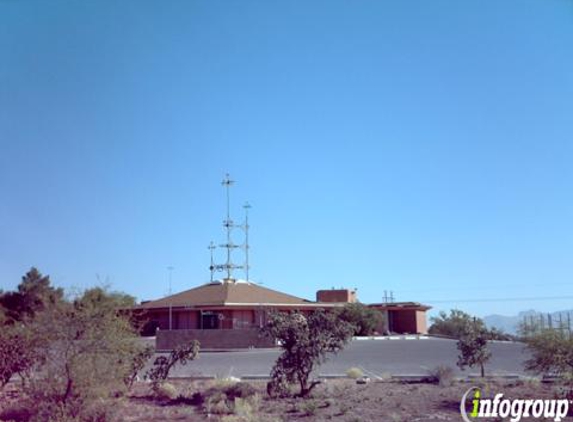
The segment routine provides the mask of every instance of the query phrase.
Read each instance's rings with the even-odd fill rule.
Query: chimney
[[[356,290],[344,289],[332,289],[330,290],[319,290],[316,294],[316,298],[317,302],[332,303],[357,303],[357,297]]]

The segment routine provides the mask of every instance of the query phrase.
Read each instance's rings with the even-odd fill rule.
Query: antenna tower
[[[243,206],[245,213],[245,222],[243,227],[245,234],[245,242],[244,246],[245,256],[245,263],[244,268],[245,270],[246,280],[249,281],[249,268],[250,270],[249,260],[249,210],[251,206],[247,201]]]
[[[250,206],[247,202],[243,207],[245,210],[245,223],[241,225],[235,224],[230,215],[230,188],[236,181],[231,180],[228,172],[221,184],[226,188],[226,218],[223,222],[223,226],[226,231],[226,243],[217,246],[226,249],[226,262],[223,264],[214,264],[213,252],[216,247],[212,241],[208,247],[211,255],[211,263],[210,267],[211,275],[211,281],[213,281],[214,271],[222,271],[226,272],[226,281],[233,281],[233,270],[238,269],[244,269],[248,281],[249,261],[249,253],[248,232],[249,228],[248,219],[248,210]],[[232,262],[232,255],[233,249],[241,248],[245,250],[246,262],[242,265],[237,265]],[[245,233],[245,241],[244,245],[235,244],[232,239],[232,231],[236,228],[243,229]]]

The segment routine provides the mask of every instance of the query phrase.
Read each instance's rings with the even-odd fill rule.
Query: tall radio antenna
[[[249,267],[250,269],[249,262],[249,210],[251,206],[247,201],[243,206],[245,213],[245,222],[244,226],[245,236],[245,243],[244,247],[245,251],[245,263],[244,268],[245,270],[246,280],[249,281]]]
[[[211,263],[210,267],[211,273],[211,281],[213,281],[213,275],[214,271],[225,271],[227,274],[226,281],[230,281],[233,280],[233,270],[238,269],[245,269],[248,280],[248,209],[248,203],[245,207],[247,214],[244,225],[236,225],[231,218],[230,211],[230,187],[236,182],[230,179],[230,175],[227,173],[222,183],[226,190],[226,202],[227,207],[226,212],[226,218],[223,222],[223,225],[226,230],[226,243],[218,245],[226,250],[227,259],[225,264],[215,264],[213,260],[213,250],[216,248],[212,241],[209,247],[211,254]],[[241,247],[245,249],[247,258],[247,262],[243,265],[237,265],[232,262],[232,250]],[[241,228],[245,230],[246,240],[245,245],[238,245],[233,243],[232,238],[232,230],[235,228]]]
[[[209,281],[213,282],[214,280],[214,273],[216,269],[216,267],[214,262],[213,251],[217,248],[212,240],[207,248],[210,250],[210,268],[209,266],[211,276]]]
[[[224,180],[222,181],[222,185],[226,187],[227,210],[227,217],[224,222],[224,226],[227,232],[227,244],[223,245],[227,250],[227,258],[226,265],[227,275],[227,279],[231,279],[232,272],[231,253],[234,246],[231,239],[231,232],[234,226],[234,222],[230,219],[230,187],[235,183],[230,178],[229,174],[227,173]]]

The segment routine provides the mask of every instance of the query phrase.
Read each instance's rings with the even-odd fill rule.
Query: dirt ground
[[[246,406],[231,409],[218,407],[216,403],[212,406],[196,398],[211,387],[220,388],[222,384],[212,381],[171,381],[176,393],[170,397],[159,398],[153,394],[148,384],[137,383],[130,393],[113,406],[113,415],[119,420],[127,422],[132,421],[150,422],[161,421],[213,421],[232,422],[341,421],[349,422],[370,421],[410,422],[425,421],[461,421],[459,409],[461,397],[471,386],[480,386],[485,394],[503,393],[505,398],[555,399],[555,386],[534,381],[521,381],[505,382],[495,381],[470,383],[466,382],[455,382],[449,386],[422,383],[412,384],[392,382],[373,382],[361,385],[350,379],[326,380],[313,391],[312,397],[305,399],[296,398],[270,399],[266,394],[264,382],[249,382],[256,392]],[[21,411],[16,411],[22,398],[16,385],[10,384],[0,394],[0,421],[21,420]],[[573,421],[573,417],[569,416],[564,420]]]

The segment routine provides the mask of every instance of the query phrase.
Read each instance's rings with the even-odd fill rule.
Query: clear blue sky
[[[173,290],[184,290],[209,280],[208,241],[223,241],[224,192],[219,183],[227,170],[238,182],[232,193],[233,212],[238,220],[244,200],[251,203],[252,278],[268,287],[312,299],[317,289],[343,286],[357,288],[362,302],[381,302],[384,290],[393,290],[397,300],[425,301],[439,309],[461,308],[474,314],[511,313],[530,308],[546,311],[573,308],[573,2],[568,0],[294,1],[0,0],[0,288],[13,289],[31,265],[50,275],[55,285],[83,288],[107,280],[113,287],[146,300],[167,294],[167,266],[173,265]],[[470,302],[456,299],[498,299],[560,296],[564,299]]]

